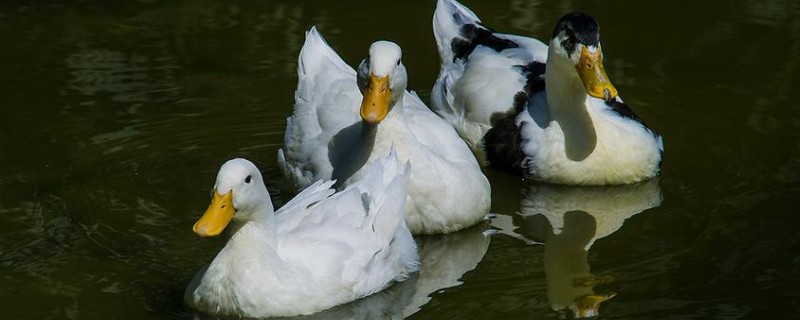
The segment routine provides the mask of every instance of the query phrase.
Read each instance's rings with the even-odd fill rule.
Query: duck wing
[[[433,27],[442,63],[439,76],[432,90],[431,97],[432,109],[456,128],[459,134],[477,154],[481,148],[483,135],[492,127],[493,119],[513,110],[515,95],[526,89],[528,74],[526,67],[531,64],[544,64],[547,57],[547,46],[540,41],[532,38],[499,33],[482,24],[479,18],[469,9],[454,0],[439,0],[433,20]]]
[[[302,266],[315,266],[307,271],[313,275],[335,278],[348,284],[382,288],[397,275],[398,266],[404,270],[403,277],[415,270],[418,260],[410,233],[404,223],[405,195],[409,172],[409,164],[400,164],[393,149],[387,157],[370,165],[366,176],[342,191],[304,207],[289,202],[290,208],[303,210],[288,212],[279,211],[279,229],[280,237],[279,253],[283,259],[292,264]],[[330,183],[321,184],[317,183],[299,194],[303,205],[308,197],[305,193],[324,194],[316,190],[326,186],[330,188]],[[376,285],[374,281],[384,282]]]
[[[306,40],[300,52],[298,62],[298,82],[295,94],[295,103],[293,115],[287,119],[287,126],[284,139],[284,146],[278,153],[278,164],[284,174],[296,189],[302,189],[321,179],[330,179],[333,169],[328,152],[328,144],[336,133],[360,120],[357,113],[361,95],[354,80],[356,75],[355,71],[344,62],[326,42],[316,28],[312,27],[306,34]]]

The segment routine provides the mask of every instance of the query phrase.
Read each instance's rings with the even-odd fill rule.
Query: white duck
[[[396,281],[402,281],[418,269],[419,259],[414,241],[403,219],[406,187],[409,168],[408,164],[401,165],[392,151],[388,156],[372,164],[364,178],[335,194],[331,187],[333,182],[316,182],[275,212],[261,175],[255,165],[245,159],[233,159],[223,164],[217,177],[210,206],[192,229],[202,237],[219,235],[231,221],[232,236],[210,265],[200,271],[186,289],[185,300],[188,305],[205,313],[251,317],[288,316],[315,313],[380,291]]]
[[[558,21],[549,46],[533,38],[498,33],[484,26],[473,12],[454,0],[439,0],[433,20],[433,28],[442,61],[440,74],[433,88],[431,102],[433,110],[453,125],[483,163],[537,180],[555,183],[583,185],[626,184],[652,178],[658,174],[663,152],[662,139],[624,104],[609,80],[603,68],[598,24],[592,17],[578,13],[567,14]]]
[[[406,221],[413,234],[448,233],[468,227],[482,220],[490,206],[490,185],[473,155],[451,126],[428,109],[415,93],[406,92],[407,74],[401,61],[401,50],[396,44],[386,41],[377,41],[370,46],[368,58],[362,61],[357,72],[348,66],[328,45],[314,27],[307,33],[305,43],[300,52],[294,114],[287,119],[284,147],[278,154],[278,163],[284,174],[297,190],[301,190],[318,179],[334,179],[340,182],[339,188],[363,179],[363,165],[383,157],[393,145],[400,159],[411,163],[406,209]]]

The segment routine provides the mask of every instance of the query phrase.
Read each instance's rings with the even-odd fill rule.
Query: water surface
[[[240,156],[252,159],[263,169],[277,205],[285,201],[274,157],[282,142],[285,119],[292,111],[296,60],[306,30],[314,24],[349,64],[356,65],[374,39],[391,39],[403,47],[410,87],[426,99],[440,66],[430,26],[434,1],[371,2],[367,1],[127,1],[45,1],[9,1],[0,5],[0,110],[0,302],[4,318],[17,319],[171,319],[192,317],[181,301],[184,288],[195,272],[212,259],[224,239],[203,240],[190,233],[191,225],[206,206],[217,168],[228,158]],[[576,9],[594,15],[601,25],[607,71],[625,99],[646,122],[665,137],[666,152],[662,178],[642,185],[588,190],[532,184],[490,169],[495,220],[453,236],[419,239],[425,265],[416,279],[377,296],[315,317],[323,319],[391,314],[419,319],[555,319],[569,315],[569,300],[586,294],[617,295],[600,305],[600,317],[688,319],[791,318],[799,311],[800,257],[796,204],[800,186],[800,92],[800,2],[783,0],[675,1],[657,3],[578,1],[464,1],[492,28],[546,39],[560,15]],[[569,285],[571,274],[581,274],[582,286]]]

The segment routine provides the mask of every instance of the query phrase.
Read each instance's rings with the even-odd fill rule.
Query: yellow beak
[[[360,115],[365,122],[372,124],[377,124],[385,118],[389,110],[389,102],[391,95],[391,90],[389,87],[389,76],[379,77],[370,74],[369,83],[363,93],[363,98],[360,110]]]
[[[193,231],[201,237],[210,237],[219,235],[229,223],[233,217],[235,210],[232,199],[233,195],[232,190],[224,195],[221,195],[215,190],[211,203],[206,211],[200,219],[193,225]]]
[[[589,95],[593,97],[602,99],[609,101],[615,98],[618,94],[617,90],[611,83],[603,67],[601,53],[599,49],[594,53],[590,53],[583,45],[578,65],[576,67],[578,73]]]
[[[612,293],[603,295],[595,294],[589,294],[576,298],[575,301],[577,305],[578,313],[577,318],[595,317],[599,315],[599,307],[601,303],[610,299],[616,296],[616,293]]]

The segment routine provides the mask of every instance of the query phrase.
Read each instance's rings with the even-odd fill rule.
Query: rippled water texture
[[[351,66],[361,60],[370,42],[384,37],[402,45],[411,87],[426,99],[440,67],[430,25],[435,1],[126,1],[11,1],[0,3],[0,221],[0,318],[17,319],[192,318],[180,299],[191,276],[222,247],[224,239],[200,240],[189,229],[206,205],[218,166],[229,157],[243,156],[254,160],[264,171],[277,205],[288,199],[275,168],[275,157],[293,101],[296,58],[306,30],[315,24]],[[600,317],[618,319],[794,318],[800,309],[800,254],[796,206],[800,187],[800,92],[800,2],[787,0],[631,1],[464,0],[488,25],[500,30],[547,39],[556,20],[568,10],[590,12],[601,24],[607,72],[621,93],[638,114],[665,137],[666,155],[661,178],[644,184],[609,188],[575,188],[530,184],[498,172],[486,171],[492,183],[494,220],[451,236],[419,238],[424,270],[413,279],[370,298],[310,317],[316,319],[403,317],[419,319],[568,319],[577,299],[591,294],[609,299],[599,306]]]

